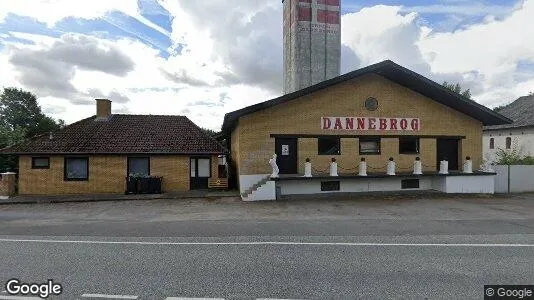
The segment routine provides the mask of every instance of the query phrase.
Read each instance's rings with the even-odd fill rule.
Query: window
[[[50,167],[50,161],[49,157],[32,157],[32,169],[49,169]]]
[[[380,154],[380,139],[378,138],[360,138],[359,143],[359,149],[360,155],[379,154]]]
[[[416,189],[420,188],[420,186],[419,179],[404,179],[406,180],[401,180],[401,188],[404,189]]]
[[[506,140],[506,149],[511,149],[512,140],[511,137],[507,137]]]
[[[399,138],[399,154],[419,154],[419,138]]]
[[[340,182],[338,181],[328,181],[324,182],[321,182],[321,191],[340,191]]]
[[[489,144],[489,148],[492,149],[494,149],[495,145],[494,140],[494,138],[490,138]]]
[[[321,155],[339,155],[341,154],[340,143],[340,138],[336,137],[322,137],[318,139],[318,154]]]
[[[64,176],[65,181],[87,181],[89,177],[89,166],[88,161],[90,160],[86,157],[65,157]]]
[[[150,175],[150,158],[148,157],[128,157],[128,171],[127,171],[129,176],[135,175],[140,176],[146,176]]]
[[[211,177],[211,160],[209,159],[199,159],[197,160],[198,166],[198,177],[208,178]]]
[[[190,158],[190,177],[193,178],[211,178],[211,159],[207,158]]]

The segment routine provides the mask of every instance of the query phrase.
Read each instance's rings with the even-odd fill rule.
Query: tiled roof
[[[222,154],[226,150],[214,138],[206,134],[194,123],[184,116],[140,115],[128,115],[114,114],[106,121],[96,121],[94,116],[74,123],[52,134],[46,134],[35,137],[22,144],[6,148],[0,151],[4,153],[23,154],[60,154],[142,154]]]
[[[519,97],[517,100],[507,105],[503,108],[498,111],[500,114],[505,116],[514,121],[512,124],[489,126],[485,126],[484,129],[489,130],[501,129],[523,127],[530,126],[534,126],[534,95]]]

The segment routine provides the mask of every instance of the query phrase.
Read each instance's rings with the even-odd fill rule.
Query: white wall
[[[255,175],[240,175],[239,178],[240,193],[243,193],[255,184],[256,184],[260,181],[266,177],[270,175],[271,174],[257,174]]]
[[[273,181],[267,181],[264,185],[260,186],[256,191],[253,191],[253,193],[247,197],[242,198],[243,200],[248,201],[259,201],[272,200],[276,200],[276,189],[275,182]]]
[[[511,165],[510,168],[510,192],[530,192],[534,191],[534,166],[528,165]]]
[[[401,191],[401,179],[408,179],[408,178],[398,177],[390,178],[348,179],[344,179],[333,177],[332,179],[296,180],[279,181],[282,195],[294,195],[317,194],[333,193],[337,192],[342,193],[368,192],[381,191]],[[321,191],[321,181],[340,181],[340,191]],[[420,177],[420,185],[419,189],[408,189],[411,190],[429,190],[432,188],[431,177]]]
[[[497,174],[495,177],[495,192],[498,193],[508,193],[508,166],[502,165],[498,165],[494,166],[494,169]]]
[[[296,180],[278,181],[281,188],[281,195],[305,195],[312,194],[339,193],[374,192],[394,191],[417,190],[435,190],[447,193],[479,193],[494,194],[494,180],[495,175],[474,175],[472,176],[466,175],[464,176],[448,176],[420,177],[420,187],[417,189],[401,189],[401,179],[408,179],[402,177],[358,179],[345,179],[337,178],[340,182],[340,191],[329,191],[325,192],[321,191],[321,181],[327,181],[331,179],[303,180]],[[414,177],[409,179],[415,179]],[[336,180],[335,178],[330,180]]]
[[[466,193],[489,194],[494,194],[495,189],[494,188],[494,175],[489,175],[485,176],[445,176],[446,184],[446,190],[443,192],[450,193],[460,193],[464,194]]]
[[[506,149],[506,137],[512,137],[512,150],[516,144],[519,150],[521,149],[523,155],[529,155],[534,156],[534,128],[521,128],[519,129],[505,129],[485,131],[483,133],[483,158],[491,161],[495,161],[495,154],[499,148]],[[490,138],[494,138],[495,145],[495,149],[490,149]],[[477,169],[478,165],[473,167]]]

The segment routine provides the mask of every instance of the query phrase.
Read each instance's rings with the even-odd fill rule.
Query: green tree
[[[493,108],[493,111],[498,112],[502,110],[502,109],[506,107],[506,105],[501,105],[503,106],[498,106]]]
[[[207,128],[201,128],[204,132],[204,133],[213,137],[217,137],[215,136],[219,133],[215,131]]]
[[[0,96],[0,149],[6,147],[23,142],[24,140],[39,134],[56,131],[63,127],[65,124],[63,120],[56,121],[52,118],[44,114],[37,102],[37,97],[30,92],[15,88],[4,88]],[[0,172],[8,169],[13,170],[17,170],[16,157],[9,155],[0,155]]]
[[[471,99],[471,94],[470,89],[467,89],[463,91],[461,86],[459,83],[453,84],[455,83],[450,83],[446,81],[444,81],[442,85],[446,88],[452,91],[461,95],[466,98]]]

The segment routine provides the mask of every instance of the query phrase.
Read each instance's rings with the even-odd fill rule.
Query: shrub
[[[500,165],[534,165],[534,157],[530,156],[524,156],[521,150],[515,144],[512,150],[506,150],[499,148],[496,153],[496,159],[495,164]]]

